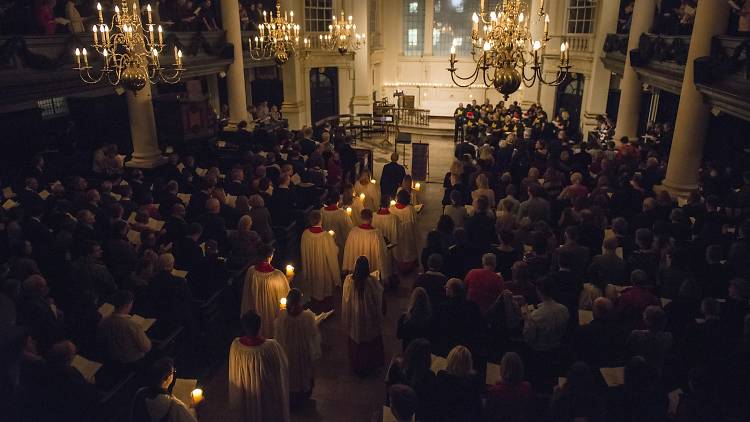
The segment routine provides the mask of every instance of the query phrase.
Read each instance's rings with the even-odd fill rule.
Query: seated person
[[[138,362],[151,350],[151,342],[140,325],[131,318],[130,313],[133,307],[134,297],[132,293],[126,290],[119,290],[113,296],[114,312],[109,316],[101,321],[97,330],[97,340],[106,356],[107,360],[124,364],[130,364]]]

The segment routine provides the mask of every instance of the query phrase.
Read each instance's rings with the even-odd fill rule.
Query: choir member
[[[391,274],[391,264],[384,237],[381,231],[372,226],[373,212],[368,209],[363,209],[360,216],[363,223],[352,229],[350,233],[345,246],[343,263],[342,268],[344,271],[351,272],[355,270],[355,261],[361,256],[366,256],[373,271],[380,271],[380,279],[387,279]]]
[[[342,301],[342,322],[348,338],[348,345],[350,364],[353,371],[360,376],[366,375],[384,364],[384,355],[382,335],[383,309],[382,305],[383,295],[383,287],[378,279],[371,276],[369,261],[365,256],[359,256],[356,261],[353,274],[348,275],[344,282]]]
[[[241,304],[241,313],[244,314],[248,311],[254,311],[261,316],[262,324],[260,334],[266,337],[273,337],[273,322],[279,312],[281,299],[286,297],[290,289],[287,277],[280,271],[274,268],[271,264],[274,252],[272,247],[264,245],[259,252],[262,258],[261,262],[249,268],[244,283]]]
[[[302,275],[303,285],[314,301],[319,302],[326,301],[329,309],[333,304],[325,300],[332,297],[335,285],[340,285],[340,268],[338,260],[339,249],[334,239],[339,233],[325,231],[321,225],[321,211],[313,210],[309,217],[310,227],[303,232],[301,242],[300,251],[303,274]]]
[[[418,262],[417,239],[416,214],[414,207],[411,204],[411,194],[406,190],[401,190],[397,195],[397,203],[390,208],[391,213],[396,216],[399,221],[399,227],[398,236],[396,240],[397,245],[393,250],[394,256],[398,266],[402,272],[408,272],[412,270],[416,267]]]

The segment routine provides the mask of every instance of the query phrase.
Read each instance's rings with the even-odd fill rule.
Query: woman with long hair
[[[356,260],[353,273],[347,276],[344,282],[342,298],[342,322],[348,337],[348,346],[351,369],[359,376],[365,376],[384,364],[384,356],[382,334],[383,310],[383,287],[379,280],[371,276],[369,262],[366,257],[361,256]]]
[[[430,325],[432,318],[432,307],[429,298],[425,289],[421,287],[417,287],[412,291],[407,310],[399,319],[397,327],[397,338],[401,339],[402,343],[402,349],[406,350],[409,344],[414,340],[420,338],[427,338],[429,335]]]
[[[436,421],[449,421],[456,422],[463,421],[467,422],[481,420],[482,406],[481,395],[484,388],[483,381],[478,380],[474,371],[472,355],[468,348],[460,345],[453,348],[448,354],[446,369],[438,372],[436,380],[435,395],[435,407]]]
[[[500,363],[500,380],[488,389],[487,407],[485,413],[485,420],[494,421],[522,422],[528,420],[528,407],[533,396],[530,382],[524,381],[524,366],[520,356],[514,352],[506,352]]]

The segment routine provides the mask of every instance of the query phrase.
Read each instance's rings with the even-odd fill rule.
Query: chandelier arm
[[[472,76],[466,78],[462,78],[454,72],[451,72],[451,77],[453,82],[459,87],[465,88],[470,86],[474,84],[476,81],[478,77],[478,72],[475,71],[472,75]],[[469,80],[472,79],[468,84],[463,85],[464,82]],[[458,78],[461,82],[457,81],[456,78]]]

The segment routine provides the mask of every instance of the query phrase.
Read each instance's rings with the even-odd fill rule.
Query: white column
[[[548,42],[544,54],[543,52],[542,70],[550,73],[545,73],[546,78],[550,79],[556,74],[559,69],[559,47],[561,40],[560,35],[565,33],[566,6],[567,2],[562,0],[552,1],[547,0],[545,3],[545,10],[550,18],[549,31],[550,37],[556,36]],[[557,87],[543,84],[537,81],[535,85],[529,90],[536,91],[535,95],[538,102],[546,112],[550,120],[556,115],[555,104],[557,91]],[[532,9],[532,16],[534,16],[534,10],[539,10],[536,4],[537,9]]]
[[[371,113],[372,109],[371,105],[372,79],[370,62],[369,45],[367,44],[359,50],[355,52],[354,57],[353,73],[354,79],[354,90],[351,105],[351,110],[353,114],[362,113]],[[362,0],[354,0],[351,10],[354,22],[357,26],[357,32],[364,34],[369,37],[369,32],[368,1]]]
[[[433,32],[434,10],[434,0],[425,0],[424,34],[423,52],[423,56],[433,56]]]
[[[630,51],[638,47],[641,34],[650,31],[655,13],[655,0],[636,0],[634,8],[628,42],[628,47],[622,80],[620,84],[621,91],[617,117],[615,139],[619,139],[624,136],[631,138],[637,137],[642,91],[642,84],[630,62]]]
[[[530,29],[533,40],[541,40],[543,37],[544,16],[540,19],[537,14],[541,5],[541,0],[529,0],[530,8]],[[526,87],[522,83],[521,88],[521,105],[523,109],[527,109],[532,103],[538,103],[540,100],[540,84],[536,83],[530,87]],[[546,2],[545,6],[546,12],[549,8],[548,3],[552,2]],[[485,2],[485,9],[489,9],[488,2]]]
[[[703,101],[703,97],[694,84],[694,60],[700,57],[709,56],[711,52],[711,42],[714,36],[725,33],[729,15],[729,7],[727,2],[721,1],[717,2],[701,1],[698,5],[686,63],[672,145],[666,177],[662,185],[673,194],[685,195],[698,188],[698,171],[700,167],[707,129],[710,109]]]
[[[146,83],[145,87],[136,93],[130,91],[126,91],[126,98],[133,151],[132,158],[125,165],[129,167],[144,168],[153,168],[163,164],[165,160],[162,156],[162,152],[159,148],[156,127],[152,97],[151,87],[150,83]],[[133,4],[139,9],[140,7],[138,1],[134,0],[129,4]]]
[[[227,73],[227,88],[229,111],[230,115],[229,118],[232,123],[237,123],[247,119],[247,107],[245,89],[244,67],[242,45],[242,40],[239,11],[239,4],[237,0],[221,0],[222,25],[225,32],[227,41],[233,45],[234,57],[233,61],[229,66]]]
[[[611,72],[607,70],[600,59],[607,34],[616,32],[619,13],[619,1],[602,1],[597,3],[596,27],[593,42],[593,58],[590,78],[584,83],[584,103],[582,108],[583,112],[580,121],[584,124],[583,132],[586,137],[587,132],[595,127],[595,116],[606,113],[607,103],[611,78]]]
[[[310,125],[305,100],[310,95],[306,92],[306,88],[305,80],[309,78],[308,73],[303,65],[298,58],[291,56],[287,62],[281,67],[284,96],[282,107],[282,115],[288,120],[290,129],[300,129],[304,125]],[[295,21],[301,25],[305,24],[302,20],[304,3],[302,1],[296,0],[281,0],[281,6],[282,12],[295,12]],[[305,28],[300,29],[303,33]]]

